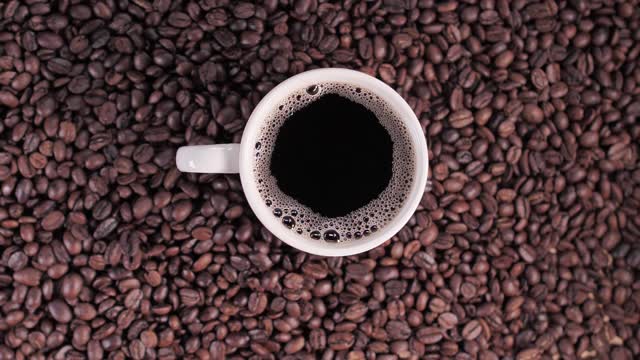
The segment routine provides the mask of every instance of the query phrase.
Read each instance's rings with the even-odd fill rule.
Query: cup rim
[[[325,256],[350,256],[370,250],[382,244],[399,232],[412,216],[421,200],[426,186],[428,174],[428,148],[423,130],[414,112],[402,97],[388,85],[372,76],[354,70],[338,68],[324,68],[306,71],[289,78],[276,86],[262,99],[253,111],[245,127],[240,146],[240,178],[246,198],[255,215],[272,234],[288,245],[311,254]],[[287,228],[272,215],[270,209],[264,204],[256,186],[253,171],[253,145],[257,139],[267,113],[291,93],[291,89],[302,89],[315,84],[324,82],[342,82],[361,86],[383,98],[404,122],[414,146],[416,164],[413,184],[404,205],[391,221],[374,233],[366,237],[338,243],[328,243],[322,240],[312,240],[299,235]]]

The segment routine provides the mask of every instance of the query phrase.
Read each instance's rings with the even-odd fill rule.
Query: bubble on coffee
[[[345,83],[329,82],[314,85],[295,91],[278,105],[272,113],[268,114],[255,145],[253,169],[257,182],[260,196],[275,218],[282,222],[286,228],[310,239],[332,243],[361,239],[367,237],[383,228],[397,216],[414,184],[415,159],[414,146],[404,123],[389,105],[376,94],[363,88]],[[331,217],[322,215],[281,191],[274,176],[270,172],[271,160],[279,130],[286,120],[295,113],[327,94],[335,94],[362,105],[375,114],[380,123],[388,133],[393,144],[391,178],[386,188],[374,199],[365,205],[343,216]],[[318,171],[322,171],[322,166],[318,163]]]

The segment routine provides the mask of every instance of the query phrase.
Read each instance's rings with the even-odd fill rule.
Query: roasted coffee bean
[[[348,349],[352,347],[355,341],[355,337],[352,333],[344,332],[335,332],[328,337],[328,345],[332,350],[339,351]]]
[[[81,291],[83,286],[83,280],[81,276],[74,273],[72,273],[65,276],[62,280],[61,290],[60,290],[63,297],[68,300],[72,300],[77,298]]]
[[[42,276],[42,272],[34,268],[24,268],[13,273],[13,280],[20,284],[31,286],[39,286]]]
[[[52,231],[57,229],[61,227],[65,220],[65,215],[60,211],[55,210],[51,212],[44,217],[42,221],[42,228],[46,231]]]
[[[517,353],[516,358],[518,360],[530,360],[539,359],[541,354],[541,353],[540,349],[536,348],[528,348]]]
[[[426,327],[418,330],[416,336],[419,341],[424,344],[427,345],[435,344],[441,341],[443,337],[442,331],[436,327]]]
[[[522,114],[523,118],[527,121],[533,123],[541,123],[544,119],[544,114],[542,109],[538,105],[534,104],[526,104],[523,109]]]
[[[71,321],[72,317],[71,309],[64,301],[60,300],[54,300],[48,304],[47,308],[49,313],[54,320],[61,323],[67,323]]]
[[[0,104],[9,108],[14,108],[18,107],[19,103],[19,99],[11,92],[7,90],[8,91],[0,91]]]
[[[449,116],[449,122],[451,127],[456,128],[463,128],[473,123],[473,116],[470,111],[465,109],[461,109],[453,113]]]
[[[446,312],[441,314],[440,314],[438,318],[438,323],[442,329],[450,329],[456,326],[458,322],[458,319],[456,315],[450,312]]]
[[[469,322],[463,327],[461,334],[465,340],[470,341],[475,339],[482,334],[482,327],[479,321],[475,320],[473,320]]]
[[[106,237],[110,235],[115,230],[118,225],[118,220],[114,218],[108,218],[98,224],[95,231],[93,235],[96,239],[101,239]]]

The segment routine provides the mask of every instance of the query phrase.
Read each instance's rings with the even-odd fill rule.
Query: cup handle
[[[218,173],[222,174],[239,173],[239,164],[240,144],[217,144],[215,145],[206,145],[184,146],[179,148],[176,155],[176,163],[177,167],[181,172],[196,173]]]

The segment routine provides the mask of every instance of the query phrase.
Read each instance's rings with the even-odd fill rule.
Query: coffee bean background
[[[638,1],[490,0],[445,1],[421,0],[269,0],[254,2],[223,0],[131,0],[67,1],[0,1],[0,359],[198,358],[203,359],[442,359],[630,359],[640,357],[640,170],[638,156],[640,137],[640,13]],[[356,69],[378,77],[396,89],[414,109],[429,139],[432,186],[407,226],[386,244],[362,255],[343,258],[313,257],[284,245],[265,230],[248,208],[237,175],[180,174],[173,160],[179,145],[239,142],[246,119],[262,97],[279,82],[304,70],[330,66]]]

